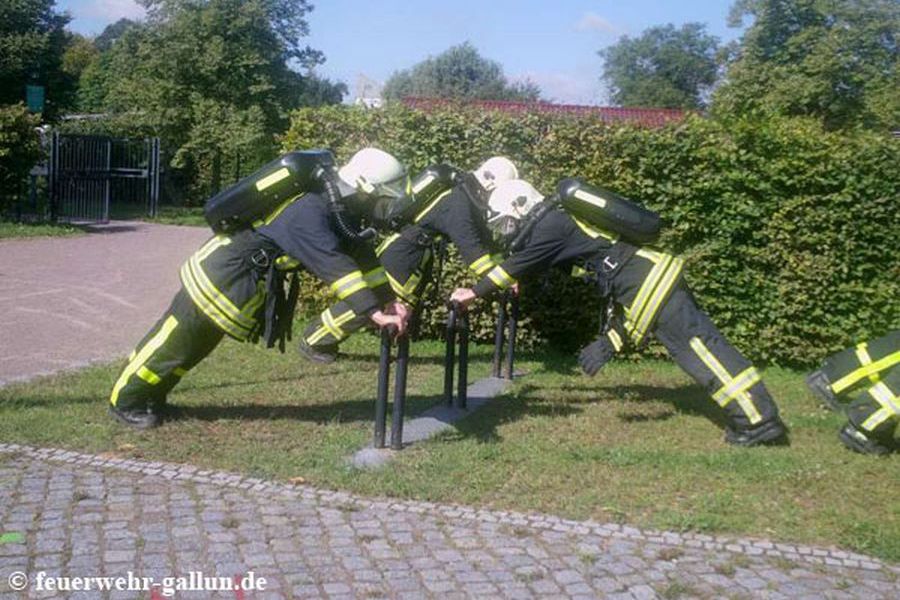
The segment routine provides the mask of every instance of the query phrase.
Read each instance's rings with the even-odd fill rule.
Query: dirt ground
[[[139,222],[120,221],[91,227],[87,235],[72,237],[35,238],[18,240],[0,240],[0,384],[126,356],[168,305],[179,286],[178,271],[183,261],[212,234],[207,228],[160,225]]]

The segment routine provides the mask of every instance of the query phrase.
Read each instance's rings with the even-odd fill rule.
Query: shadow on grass
[[[544,388],[527,384],[518,389],[514,395],[502,395],[495,398],[476,413],[455,423],[456,435],[450,438],[473,438],[482,443],[496,443],[502,439],[498,432],[499,428],[506,424],[517,421],[525,417],[565,417],[583,412],[582,408],[563,402],[551,400],[540,395]]]

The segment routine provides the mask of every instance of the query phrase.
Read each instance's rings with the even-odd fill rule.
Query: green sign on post
[[[34,85],[26,85],[26,101],[29,111],[36,113],[43,112],[45,99],[45,90],[44,86]]]

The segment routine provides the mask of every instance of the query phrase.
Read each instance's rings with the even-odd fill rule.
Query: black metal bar
[[[392,332],[386,327],[381,329],[381,347],[378,376],[373,445],[376,448],[385,448],[386,416],[391,354],[391,340]]]
[[[448,406],[452,404],[455,355],[455,348],[456,326],[457,314],[455,305],[450,305],[447,320],[445,345],[444,400]]]
[[[463,309],[458,317],[457,327],[459,340],[459,346],[458,359],[459,365],[458,370],[457,395],[454,404],[454,408],[461,409],[467,409],[467,379],[468,357],[469,327],[469,320],[468,313]]]
[[[504,293],[499,297],[498,304],[498,309],[495,333],[495,343],[493,359],[493,375],[496,379],[501,377],[501,370],[503,359],[503,353],[506,313],[508,294]]]
[[[409,336],[405,334],[398,339],[398,347],[395,372],[391,438],[391,449],[396,450],[402,450],[403,444],[403,425],[405,409],[406,391],[409,351]]]
[[[507,350],[506,379],[514,379],[514,360],[517,331],[517,326],[519,315],[519,298],[518,294],[512,294],[510,301],[509,328]]]

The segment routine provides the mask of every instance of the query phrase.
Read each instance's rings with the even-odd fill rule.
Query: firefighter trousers
[[[616,274],[611,283],[614,300],[624,308],[624,333],[634,345],[641,343],[647,333],[653,333],[681,368],[703,387],[724,412],[729,425],[733,430],[748,430],[778,418],[778,409],[755,368],[738,350],[731,345],[709,318],[698,306],[682,278],[682,263],[680,259],[664,253],[641,249]]]
[[[164,405],[168,393],[190,369],[211,353],[224,336],[224,332],[199,310],[183,288],[175,296],[169,308],[144,337],[131,354],[126,365],[115,383],[110,398],[111,404],[122,410],[135,410],[147,408],[158,408]]]

